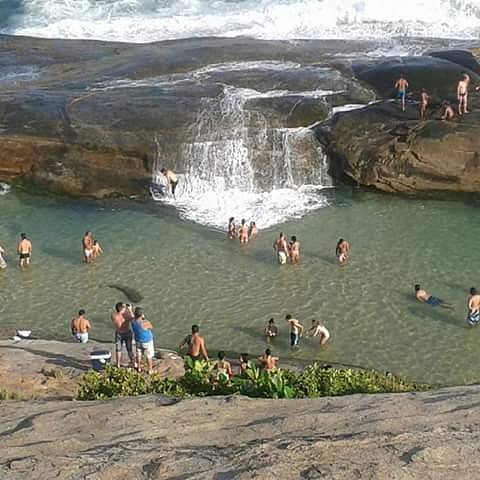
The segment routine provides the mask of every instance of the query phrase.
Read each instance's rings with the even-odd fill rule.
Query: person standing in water
[[[467,321],[470,326],[475,326],[479,324],[480,318],[480,295],[477,291],[473,286],[470,290],[470,294],[467,299],[467,306],[468,310],[467,317]]]
[[[457,89],[457,96],[459,104],[458,105],[458,112],[460,116],[468,112],[468,90],[470,82],[470,78],[468,74],[464,73],[463,75],[463,79],[458,82]]]
[[[175,191],[178,185],[178,181],[177,177],[173,171],[163,168],[162,167],[161,172],[165,177],[171,189],[172,196],[175,198]]]
[[[235,223],[235,219],[234,217],[230,217],[228,225],[228,237],[230,240],[234,240],[237,236],[237,229]]]
[[[241,224],[238,231],[239,239],[241,245],[243,244],[247,244],[249,240],[249,228],[247,224],[245,219],[242,219]]]
[[[21,239],[17,247],[17,252],[19,256],[19,266],[23,269],[29,266],[31,260],[32,250],[32,244],[27,237],[26,233],[21,233]]]
[[[103,254],[103,250],[101,246],[97,240],[95,240],[93,241],[92,250],[92,260],[95,260],[102,252]]]
[[[0,270],[4,269],[7,267],[7,263],[5,259],[5,251],[0,244]]]
[[[273,248],[277,256],[278,263],[282,265],[286,264],[289,257],[289,252],[287,242],[283,233],[284,232],[280,232],[279,237],[274,241]]]
[[[429,103],[430,97],[425,89],[421,89],[420,102],[420,119],[423,120],[425,119],[426,115],[427,108]]]
[[[91,263],[93,256],[93,239],[92,232],[90,231],[86,231],[82,239],[82,248],[84,256],[84,262],[88,264],[89,263]]]
[[[287,314],[285,318],[286,322],[289,323],[290,329],[290,343],[291,347],[298,347],[300,338],[304,331],[304,327],[298,320],[293,318],[290,314]]]
[[[348,242],[342,238],[341,237],[337,243],[337,244],[335,253],[339,263],[343,265],[347,262],[349,254],[350,248],[350,246]]]
[[[330,334],[327,328],[323,325],[317,320],[312,320],[312,325],[308,333],[309,336],[318,337],[319,337],[320,341],[319,343],[321,347],[325,345],[329,339],[330,338]]]
[[[271,318],[268,322],[264,329],[264,333],[267,338],[268,342],[269,341],[273,338],[275,338],[278,334],[278,329],[276,325],[275,326],[274,318]]]
[[[401,102],[402,110],[404,113],[405,109],[407,90],[409,85],[407,80],[405,79],[405,75],[401,73],[400,77],[395,84],[394,88],[397,90],[397,98],[399,98]]]
[[[249,231],[249,235],[250,239],[255,238],[258,234],[258,227],[257,227],[255,222],[253,220],[250,224]]]
[[[292,264],[298,264],[300,260],[300,241],[299,243],[296,237],[297,236],[292,236],[290,241],[289,248],[290,260]]]

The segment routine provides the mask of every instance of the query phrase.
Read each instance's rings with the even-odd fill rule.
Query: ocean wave
[[[209,36],[235,36],[244,35],[262,39],[329,38],[362,39],[384,39],[392,36],[411,37],[430,37],[479,39],[480,33],[480,5],[478,0],[405,0],[396,4],[382,0],[308,0],[304,1],[292,0],[215,0],[24,0],[19,6],[18,2],[8,0],[1,8],[4,17],[2,33],[54,38],[85,38],[111,41],[148,42],[169,39]]]

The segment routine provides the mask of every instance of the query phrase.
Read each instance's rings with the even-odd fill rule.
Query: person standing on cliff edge
[[[464,72],[463,79],[458,82],[457,91],[457,96],[459,104],[458,105],[458,109],[459,115],[464,115],[462,114],[468,113],[468,89],[470,82],[470,76]]]
[[[171,188],[171,192],[173,197],[176,198],[175,195],[175,191],[178,185],[178,181],[177,177],[174,172],[168,169],[162,168],[161,173],[166,177],[167,181]]]
[[[409,85],[407,80],[406,79],[404,74],[402,73],[399,78],[395,84],[394,88],[397,90],[397,98],[400,99],[402,107],[402,111],[405,112],[405,106],[407,90]]]

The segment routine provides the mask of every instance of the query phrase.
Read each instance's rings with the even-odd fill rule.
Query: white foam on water
[[[400,2],[387,2],[383,0],[285,0],[179,0],[175,1],[147,0],[24,0],[19,8],[16,1],[2,6],[6,25],[1,32],[13,34],[55,38],[89,38],[113,41],[146,42],[170,39],[206,36],[235,36],[242,35],[266,39],[292,39],[333,38],[356,39],[385,39],[393,36],[406,37],[431,37],[477,39],[480,35],[480,6],[478,0],[404,0]]]

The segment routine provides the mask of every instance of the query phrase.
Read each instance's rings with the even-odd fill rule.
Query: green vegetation
[[[301,373],[285,370],[278,370],[274,372],[267,372],[254,366],[248,369],[244,376],[235,376],[230,380],[226,378],[217,378],[214,371],[214,363],[201,361],[192,362],[190,358],[185,358],[185,375],[177,380],[162,378],[156,374],[149,376],[140,374],[134,371],[108,366],[104,372],[90,371],[84,376],[77,395],[78,400],[94,400],[125,396],[131,396],[154,393],[172,397],[225,395],[237,393],[251,397],[262,398],[309,398],[344,395],[359,393],[389,393],[428,390],[429,385],[410,383],[391,374],[384,374],[371,370],[335,369],[326,369],[315,363],[308,367]]]
[[[0,401],[7,400],[18,400],[21,398],[16,393],[10,392],[4,389],[0,388]]]

